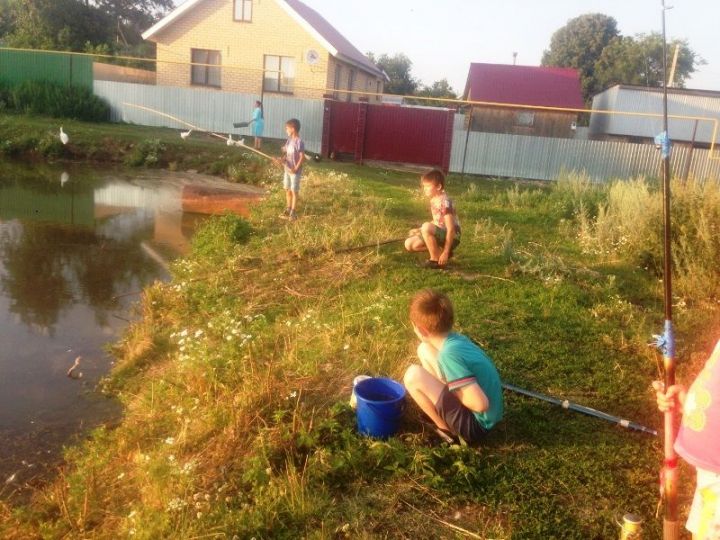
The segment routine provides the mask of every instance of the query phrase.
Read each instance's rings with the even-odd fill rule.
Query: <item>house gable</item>
[[[352,65],[376,77],[384,78],[388,77],[317,12],[298,0],[268,0],[278,6],[323,49],[338,60]],[[186,19],[191,17],[197,20],[198,12],[203,12],[209,16],[214,10],[203,9],[209,0],[186,0],[185,2],[142,34],[143,39],[159,42],[167,40],[160,35],[172,32],[173,26],[184,26],[183,31],[187,31],[187,25],[181,24]]]

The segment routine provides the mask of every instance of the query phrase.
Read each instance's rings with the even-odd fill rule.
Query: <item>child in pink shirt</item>
[[[659,409],[663,412],[678,406],[682,412],[682,422],[674,445],[676,452],[697,470],[697,485],[686,527],[693,535],[693,540],[720,540],[720,341],[718,341],[713,352],[700,373],[687,391],[682,385],[673,385],[665,391],[660,381],[655,381],[653,385],[656,391]]]

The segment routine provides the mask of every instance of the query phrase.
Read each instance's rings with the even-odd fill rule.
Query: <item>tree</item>
[[[391,57],[384,53],[376,59],[373,53],[368,53],[367,56],[372,61],[387,74],[390,80],[385,86],[385,92],[391,94],[406,95],[410,95],[414,94],[419,85],[419,81],[411,75],[412,62],[404,53],[399,53]]]
[[[447,79],[445,78],[435,81],[431,86],[425,85],[415,94],[419,96],[443,98],[453,99],[457,99],[457,94],[449,84]]]
[[[4,37],[14,29],[14,15],[11,9],[11,0],[0,0],[0,43],[4,42]]]
[[[579,71],[583,96],[586,101],[602,89],[595,77],[595,66],[604,49],[612,40],[618,36],[617,21],[612,17],[597,13],[582,15],[568,21],[566,25],[555,32],[551,39],[550,48],[544,52],[542,59],[542,65],[574,68]]]
[[[111,18],[115,27],[115,42],[126,44],[138,44],[141,40],[141,34],[146,30],[165,12],[174,7],[174,0],[90,0],[91,4],[97,7]]]
[[[111,20],[100,10],[76,0],[12,0],[9,7],[13,30],[4,37],[5,44],[12,47],[81,51],[85,49],[87,43],[96,44],[107,42],[111,37]]]
[[[112,52],[121,51],[131,53],[130,47],[142,44],[141,33],[148,28],[164,11],[173,7],[173,0],[0,0],[0,38],[7,46],[79,51],[103,49]]]
[[[428,85],[423,85],[423,87],[415,93],[415,95],[425,97],[430,97],[448,99],[457,99],[457,95],[453,88],[451,87],[446,78],[445,78]],[[419,104],[424,105],[443,107],[447,107],[448,103],[443,101],[425,100],[418,100]]]
[[[596,64],[596,79],[602,90],[617,84],[628,84],[655,87],[663,86],[663,48],[662,35],[658,33],[650,34],[640,34],[634,37],[618,37],[612,40],[602,53]],[[680,47],[674,77],[675,86],[683,87],[689,76],[696,71],[697,67],[706,62],[690,48],[687,41],[676,39],[669,43],[667,49],[668,53],[667,64],[670,69],[676,45]]]

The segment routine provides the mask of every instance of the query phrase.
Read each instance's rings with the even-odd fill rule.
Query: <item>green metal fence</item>
[[[12,85],[18,84],[30,80],[41,80],[77,86],[84,86],[92,90],[93,84],[93,64],[92,57],[67,53],[32,50],[21,50],[0,48],[0,81]]]

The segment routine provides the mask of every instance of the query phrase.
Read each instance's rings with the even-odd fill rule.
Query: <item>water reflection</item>
[[[0,497],[8,494],[2,483],[14,474],[10,487],[21,484],[37,472],[72,434],[108,418],[115,410],[114,404],[96,395],[92,390],[111,365],[111,358],[103,351],[106,344],[116,339],[133,314],[128,313],[135,298],[122,295],[142,288],[146,283],[167,277],[165,261],[184,251],[200,216],[182,211],[185,180],[179,182],[171,176],[123,179],[121,175],[91,170],[19,167],[3,164],[0,174],[0,439]],[[77,356],[82,356],[83,379],[67,378],[67,371]],[[189,199],[198,203],[197,194]]]

